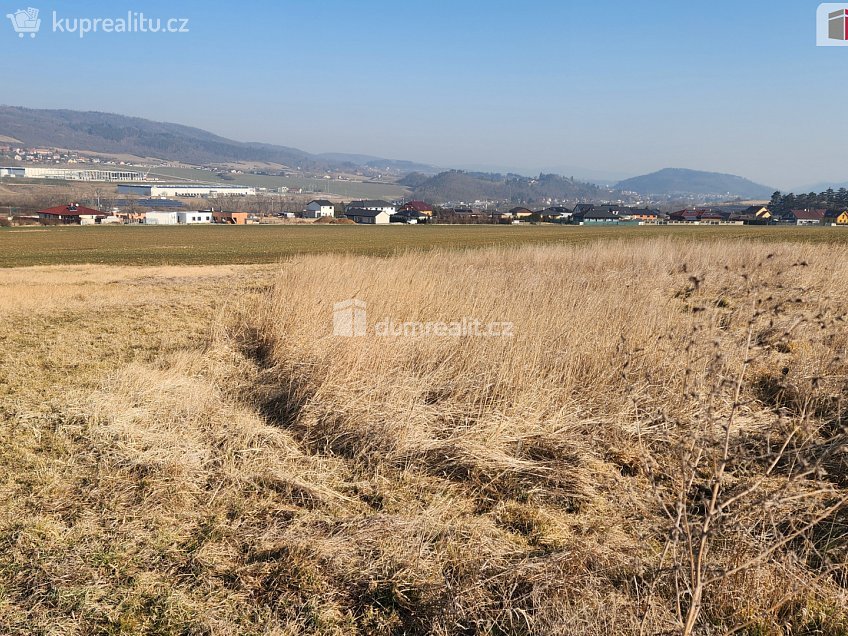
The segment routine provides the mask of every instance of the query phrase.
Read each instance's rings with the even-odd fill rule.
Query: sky
[[[438,0],[419,1],[341,0],[219,3],[213,2],[0,0],[0,18],[30,5],[39,8],[43,24],[37,38],[17,38],[8,18],[0,26],[0,103],[17,106],[105,111],[200,127],[230,138],[286,145],[312,152],[348,152],[424,162],[443,167],[514,169],[530,175],[541,170],[600,178],[627,177],[671,166],[731,173],[786,190],[821,181],[848,181],[847,120],[842,111],[848,97],[848,47],[815,47],[816,2],[801,0],[685,2]],[[188,19],[184,33],[65,33],[53,31],[54,15],[67,28],[67,18],[120,18],[130,10],[157,19]]]

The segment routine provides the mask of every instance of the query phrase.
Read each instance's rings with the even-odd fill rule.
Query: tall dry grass
[[[412,254],[390,258],[308,256],[285,262],[266,291],[225,305],[206,349],[165,356],[156,365],[136,364],[111,376],[97,393],[78,398],[50,443],[74,448],[39,495],[40,510],[6,537],[3,581],[7,616],[30,616],[72,632],[227,633],[498,634],[723,633],[737,629],[763,634],[841,634],[848,630],[845,394],[848,285],[838,266],[847,251],[834,246],[653,242]],[[379,337],[372,325],[385,317],[400,321],[512,322],[513,337]],[[350,297],[368,302],[369,333],[362,338],[333,337],[332,304]]]

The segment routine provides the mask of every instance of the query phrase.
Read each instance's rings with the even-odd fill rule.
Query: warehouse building
[[[78,169],[32,166],[14,166],[12,167],[0,167],[0,177],[17,178],[52,179],[75,181],[111,182],[144,181],[144,175],[140,172],[121,170]]]
[[[255,195],[256,191],[253,187],[234,185],[193,184],[189,183],[179,184],[151,183],[122,183],[117,186],[118,193],[148,197],[214,197]]]

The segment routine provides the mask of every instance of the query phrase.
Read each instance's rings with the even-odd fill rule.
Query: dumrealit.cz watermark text
[[[487,322],[471,317],[463,317],[457,320],[447,321],[400,321],[387,316],[373,324],[373,328],[369,330],[367,318],[367,304],[359,299],[349,299],[333,305],[333,335],[345,337],[362,337],[371,333],[379,337],[512,337],[514,333],[513,323],[504,321],[491,321]]]

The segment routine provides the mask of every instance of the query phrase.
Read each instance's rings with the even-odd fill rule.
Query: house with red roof
[[[690,224],[700,223],[700,219],[703,212],[702,210],[692,209],[684,209],[671,213],[669,216],[669,223],[675,224],[678,223],[692,223]]]
[[[109,215],[100,211],[80,205],[76,203],[72,203],[64,206],[58,206],[38,211],[37,214],[40,220],[49,220],[60,223],[69,224],[92,224],[109,216]]]
[[[822,225],[827,210],[821,209],[804,209],[802,210],[791,210],[786,220],[788,220],[799,226],[806,225]]]
[[[431,217],[433,213],[433,206],[423,201],[415,200],[405,204],[398,209],[399,212],[404,211],[415,212]]]

